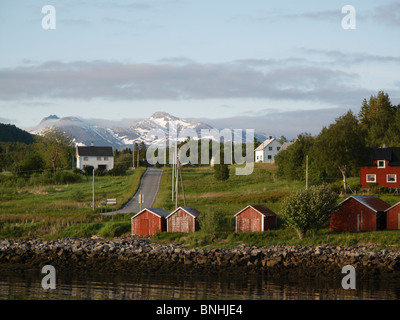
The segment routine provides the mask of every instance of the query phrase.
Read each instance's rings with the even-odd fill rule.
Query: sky
[[[358,113],[363,99],[375,95],[381,90],[387,92],[393,104],[400,104],[400,2],[371,0],[330,1],[204,0],[72,0],[68,1],[34,0],[1,0],[0,8],[0,122],[9,123],[25,128],[38,124],[42,118],[54,114],[60,117],[72,116],[113,120],[146,118],[158,111],[164,111],[184,119],[200,119],[222,127],[252,128],[277,136],[295,136],[303,132],[315,134],[349,110]],[[47,29],[41,24],[49,22],[49,12],[41,10],[47,5],[53,5],[55,14],[55,29]],[[341,9],[350,4],[355,10],[354,20],[349,20],[349,12]],[[343,23],[355,22],[355,29],[343,28]]]

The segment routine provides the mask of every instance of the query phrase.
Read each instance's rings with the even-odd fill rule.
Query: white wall
[[[106,157],[108,159],[104,161],[105,157],[99,157],[102,160],[98,160],[98,157],[87,157],[78,156],[77,159],[77,168],[81,169],[82,171],[85,166],[92,166],[96,169],[97,169],[99,165],[103,165],[107,166],[107,170],[113,169],[114,167],[114,157]],[[87,160],[84,159],[88,158],[87,159]]]

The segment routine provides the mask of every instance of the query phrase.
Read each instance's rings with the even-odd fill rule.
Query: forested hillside
[[[33,135],[23,130],[16,127],[15,125],[7,124],[0,123],[0,142],[21,142],[26,144],[30,144],[34,142],[34,140]]]

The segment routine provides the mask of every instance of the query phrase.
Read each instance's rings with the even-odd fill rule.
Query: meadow
[[[139,185],[141,176],[146,169],[141,167],[133,171],[128,171],[125,176],[95,176],[95,211],[92,207],[92,177],[82,176],[79,182],[65,184],[45,185],[37,185],[21,184],[21,187],[5,187],[0,184],[0,238],[23,237],[37,237],[49,239],[67,237],[89,237],[95,234],[106,236],[117,236],[129,231],[130,223],[129,218],[124,215],[120,215],[114,218],[100,216],[101,204],[106,198],[117,198],[117,206],[114,206],[114,210],[124,205],[135,193]],[[112,207],[108,207],[109,212]]]

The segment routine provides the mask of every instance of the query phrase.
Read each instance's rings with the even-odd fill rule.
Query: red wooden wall
[[[251,207],[250,207],[245,210],[236,216],[237,230],[237,232],[257,232],[262,231],[262,215]]]
[[[400,208],[400,204],[395,206],[386,212],[386,228],[389,230],[398,230],[399,228],[399,222]]]
[[[365,206],[355,199],[352,198],[347,201],[343,203],[340,209],[332,214],[330,221],[330,231],[371,231],[376,230],[376,218],[377,214],[372,210]],[[357,230],[357,226],[358,214],[359,218],[360,230]]]
[[[366,181],[366,174],[376,174],[376,183],[381,186],[392,188],[397,188],[400,183],[400,167],[396,166],[392,167],[388,165],[389,161],[385,161],[385,168],[378,168],[377,166],[365,167],[360,167],[360,183],[362,188],[368,188],[368,184]],[[397,174],[397,182],[387,182],[387,174]],[[378,161],[374,161],[375,165]]]
[[[132,235],[153,235],[158,232],[166,231],[166,225],[165,218],[162,218],[147,210],[145,210],[140,214],[131,219],[132,229]]]
[[[197,219],[182,209],[178,209],[175,213],[167,218],[167,231],[170,232],[193,232],[199,229]]]

